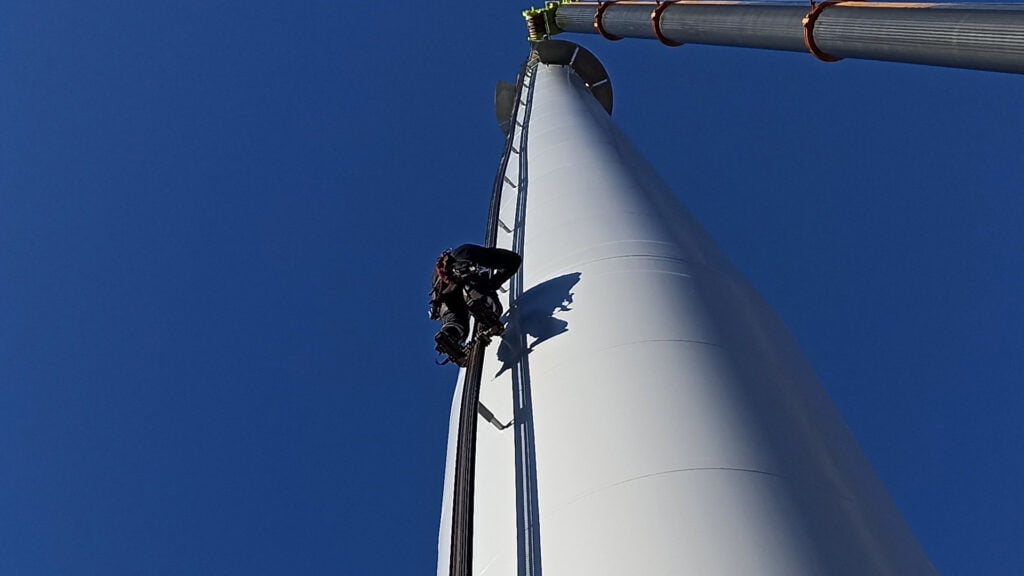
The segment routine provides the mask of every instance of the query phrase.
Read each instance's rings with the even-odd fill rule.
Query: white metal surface
[[[507,297],[515,300],[503,342],[488,349],[480,400],[501,422],[516,421],[504,430],[481,418],[478,438],[474,540],[474,575],[540,574],[849,575],[879,574],[912,575],[935,573],[782,323],[738,273],[645,161],[634,151],[569,67],[540,64],[528,81],[528,105],[520,107],[517,155],[509,164],[500,217],[514,232],[499,232],[499,246],[521,250],[525,262]],[[447,555],[439,557],[439,574],[446,574]],[[440,553],[447,536],[442,522]]]

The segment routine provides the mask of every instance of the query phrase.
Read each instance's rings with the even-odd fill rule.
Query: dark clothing
[[[447,333],[448,339],[461,343],[468,334],[469,316],[473,315],[479,325],[500,327],[501,306],[495,291],[516,273],[521,263],[521,257],[515,252],[498,248],[489,248],[472,244],[464,244],[442,256],[435,267],[432,279],[431,306],[431,318],[442,322],[441,332]]]
[[[472,244],[464,244],[442,256],[433,272],[431,297],[432,317],[439,313],[438,307],[445,302],[451,308],[458,308],[460,303],[464,304],[467,300],[464,293],[468,288],[483,294],[491,294],[515,274],[521,263],[521,258],[517,253],[499,248],[489,248]]]
[[[451,261],[447,266],[456,278],[449,278],[450,282],[443,290],[443,295],[451,294],[457,286],[471,286],[485,292],[494,292],[517,272],[522,260],[517,253],[499,248],[489,248],[472,244],[464,244],[448,253]],[[436,288],[439,271],[436,266],[431,282]]]
[[[485,268],[490,270],[489,276],[483,274],[470,279],[469,284],[487,292],[493,292],[513,276],[519,268],[521,263],[521,258],[517,253],[499,248],[488,248],[472,244],[463,244],[451,252],[451,257],[458,262],[467,262],[478,268]]]
[[[461,345],[464,341],[469,331],[469,319],[470,315],[474,316],[477,325],[493,330],[497,326],[501,325],[500,317],[502,313],[502,306],[495,293],[482,293],[471,288],[467,288],[463,294],[464,298],[453,297],[445,299],[440,306],[438,318],[442,325],[439,332],[445,332],[450,340]]]

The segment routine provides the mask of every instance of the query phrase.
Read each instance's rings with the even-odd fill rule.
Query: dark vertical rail
[[[517,568],[519,576],[542,576],[539,507],[536,482],[537,478],[530,370],[526,338],[527,334],[516,328],[518,359],[512,370],[512,386],[514,412],[516,489],[517,547]],[[529,187],[528,145],[534,87],[537,80],[534,74],[530,76],[525,98],[524,118],[519,146],[518,194],[517,198],[513,242],[513,250],[520,254],[524,252],[527,204]],[[510,324],[519,326],[518,303],[524,291],[524,265],[510,281]]]
[[[473,553],[473,520],[475,493],[475,467],[477,424],[477,413],[485,347],[477,341],[473,347],[465,374],[459,420],[458,441],[456,453],[449,576],[471,576]],[[513,123],[507,134],[504,149],[493,185],[485,236],[485,245],[492,248],[496,245],[498,221],[504,178],[517,132],[515,128],[515,120],[518,114],[528,60],[521,69],[517,80],[516,99],[512,114]]]
[[[688,0],[658,4],[654,2],[574,2],[558,5],[555,18],[558,29],[550,32],[598,33],[610,39],[630,37],[657,39],[669,45],[692,43],[807,52],[824,61],[853,58],[1016,73],[1024,73],[1024,4],[973,4],[895,3],[859,1],[809,3],[705,2]]]

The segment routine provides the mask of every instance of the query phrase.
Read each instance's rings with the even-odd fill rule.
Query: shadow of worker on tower
[[[507,323],[497,351],[498,360],[503,364],[496,376],[507,370],[545,341],[568,331],[569,321],[556,316],[556,314],[570,311],[573,300],[572,288],[580,281],[581,273],[575,272],[553,278],[531,288],[522,294],[511,306],[504,319]],[[527,344],[527,336],[532,337],[532,341]]]

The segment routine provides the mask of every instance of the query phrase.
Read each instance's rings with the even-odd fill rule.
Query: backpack
[[[450,250],[446,250],[438,258],[435,264],[432,281],[432,288],[430,294],[430,319],[439,319],[439,309],[442,301],[445,296],[465,286],[472,286],[481,281],[486,279],[486,275],[472,261],[455,258]]]
[[[429,317],[435,320],[440,318],[440,306],[445,295],[449,294],[459,287],[466,278],[468,270],[471,266],[466,262],[455,259],[451,254],[451,250],[446,250],[436,259],[432,280],[432,288],[430,294],[430,308]]]

